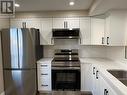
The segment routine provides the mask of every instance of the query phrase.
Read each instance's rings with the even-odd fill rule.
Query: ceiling
[[[93,8],[95,9],[91,11],[90,15],[95,15],[102,14],[108,11],[108,10],[119,9],[127,9],[127,0],[96,0],[100,3],[95,7],[97,8]]]
[[[87,10],[91,7],[92,3],[94,0],[73,0],[75,1],[75,5],[73,6],[69,6],[69,1],[71,0],[15,0],[16,2],[16,3],[20,4],[20,7],[15,9],[17,10],[15,11],[49,11],[64,10]]]

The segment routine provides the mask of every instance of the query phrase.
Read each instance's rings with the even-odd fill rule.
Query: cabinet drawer
[[[42,69],[38,69],[38,73],[39,77],[41,75],[47,75],[51,74],[51,70],[48,68],[49,69],[45,68],[44,68]]]
[[[47,76],[45,77],[39,77],[38,84],[38,89],[41,90],[49,90],[47,91],[51,90],[51,77]]]
[[[39,80],[38,80],[40,84],[43,84],[48,85],[51,79],[50,76],[42,76],[44,77],[39,77]]]
[[[38,90],[41,91],[51,91],[51,86],[44,85],[40,85],[39,87],[38,85]]]
[[[44,69],[42,68],[46,69],[44,68],[50,69],[51,67],[51,65],[49,64],[38,64],[38,68],[41,68]]]

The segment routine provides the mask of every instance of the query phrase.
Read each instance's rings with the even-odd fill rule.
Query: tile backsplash
[[[54,53],[54,50],[57,49],[79,49],[79,57],[98,57],[105,58],[106,56],[106,47],[102,46],[83,46],[79,45],[79,43],[78,39],[55,39],[54,44],[55,45],[50,46],[46,45],[45,47],[44,45],[44,57],[53,57]]]

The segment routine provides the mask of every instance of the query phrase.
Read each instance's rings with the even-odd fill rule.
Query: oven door
[[[74,69],[76,70],[72,69],[73,70],[67,69],[52,69],[52,89],[55,90],[80,90],[80,70]]]

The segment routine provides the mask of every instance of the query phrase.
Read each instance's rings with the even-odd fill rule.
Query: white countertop
[[[107,71],[107,70],[112,69],[127,70],[127,66],[126,65],[119,62],[114,61],[109,59],[95,58],[80,58],[81,64],[89,63],[94,65],[97,66],[100,72],[100,73],[104,78],[111,86],[114,90],[115,88],[115,91],[119,91],[116,93],[120,93],[117,95],[127,95],[127,87],[123,84],[116,78]]]
[[[51,61],[54,59],[52,58],[43,58],[39,60],[38,59],[37,63],[44,63],[51,64]]]

